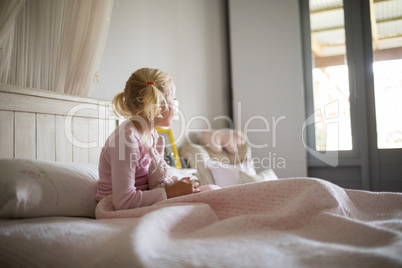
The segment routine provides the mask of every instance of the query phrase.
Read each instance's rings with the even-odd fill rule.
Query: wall
[[[193,116],[205,116],[211,123],[213,128],[227,127],[223,120],[213,121],[214,116],[228,115],[228,83],[225,28],[223,1],[208,0],[120,0],[115,2],[112,13],[109,31],[98,75],[100,82],[95,84],[89,96],[93,97],[111,100],[116,94],[124,89],[125,83],[132,72],[139,68],[146,67],[154,67],[164,70],[174,78],[177,90],[176,97],[180,103],[180,107],[186,119],[180,122],[173,120],[172,127],[175,137],[179,137],[182,124],[188,124]],[[206,124],[201,120],[196,120],[188,127],[193,128],[205,128]]]
[[[244,130],[249,129],[254,130],[247,134],[250,143],[254,145],[253,154],[261,164],[260,170],[272,165],[278,177],[307,176],[306,152],[302,142],[302,127],[304,120],[304,106],[300,25],[298,1],[290,0],[275,1],[257,0],[248,1],[238,0],[230,0],[230,18],[232,62],[234,108],[235,126]]]

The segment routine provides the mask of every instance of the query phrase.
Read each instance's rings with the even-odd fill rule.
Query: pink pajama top
[[[141,141],[140,136],[131,121],[128,120],[123,123],[110,135],[101,151],[99,163],[99,179],[97,189],[96,200],[99,201],[104,197],[111,194],[113,195],[113,203],[116,210],[128,209],[133,208],[147,206],[166,199],[166,193],[164,188],[160,188],[149,190],[148,183],[148,170],[150,159],[147,147]],[[158,135],[155,129],[152,133],[154,140]]]

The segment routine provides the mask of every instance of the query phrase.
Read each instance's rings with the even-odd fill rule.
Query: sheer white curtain
[[[108,30],[110,17],[114,0],[0,0],[0,82],[4,83],[44,89],[77,95],[87,96],[92,86],[94,76],[98,69],[105,44]]]
[[[0,82],[5,83],[7,80],[8,74],[10,69],[11,55],[14,37],[15,27],[15,21],[17,16],[20,12],[21,8],[25,5],[25,0],[0,0]]]

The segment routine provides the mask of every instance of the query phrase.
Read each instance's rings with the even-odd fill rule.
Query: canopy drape
[[[3,83],[43,89],[83,96],[87,96],[92,86],[95,75],[98,69],[105,45],[113,3],[113,0],[5,0],[0,0],[0,82]]]

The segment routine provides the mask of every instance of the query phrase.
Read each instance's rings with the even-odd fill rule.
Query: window
[[[319,151],[343,151],[352,150],[353,146],[350,107],[349,73],[348,72],[343,0],[309,0],[310,16],[311,46],[313,58],[313,101],[315,116],[315,149]],[[402,0],[382,1],[372,1],[371,12],[371,20],[374,57],[373,69],[374,73],[375,103],[377,126],[377,138],[378,148],[402,148],[402,120],[398,121],[394,118],[402,118],[402,106],[399,102],[402,98]]]
[[[326,1],[310,0],[310,15],[311,37],[313,60],[313,97],[315,116],[315,149],[319,151],[327,151],[352,150],[352,138],[349,100],[350,96],[348,80],[348,69],[346,59],[345,32],[344,23],[344,13],[342,0]]]

